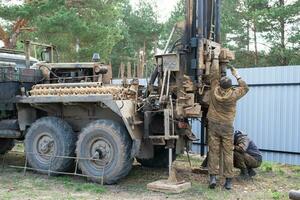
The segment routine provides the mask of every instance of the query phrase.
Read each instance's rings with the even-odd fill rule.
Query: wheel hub
[[[44,139],[44,140],[40,142],[39,147],[40,151],[45,154],[46,154],[52,151],[54,141],[51,139]]]
[[[35,153],[37,153],[36,157],[42,162],[48,162],[51,158],[51,154],[52,156],[55,150],[55,145],[54,141],[52,137],[49,133],[42,133],[37,139],[35,143],[36,144]]]
[[[91,158],[93,163],[98,166],[103,166],[110,162],[112,158],[113,152],[113,150],[109,142],[104,139],[98,139],[92,144],[91,149]]]

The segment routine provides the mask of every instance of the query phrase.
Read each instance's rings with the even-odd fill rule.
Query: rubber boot
[[[224,188],[227,190],[231,190],[232,188],[232,178],[226,178],[225,185],[224,183]]]
[[[250,177],[254,177],[256,174],[255,170],[251,169],[253,168],[248,168],[248,174]]]
[[[210,179],[209,186],[210,189],[215,189],[216,185],[216,175],[210,175]]]
[[[248,170],[246,169],[241,169],[241,170],[240,174],[239,179],[244,180],[249,180],[250,176],[249,178]]]

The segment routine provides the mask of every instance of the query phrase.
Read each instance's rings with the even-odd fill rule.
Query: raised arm
[[[233,96],[234,99],[237,100],[241,98],[249,91],[249,87],[248,86],[244,80],[243,81],[240,75],[239,75],[237,70],[233,67],[231,67],[231,71],[232,75],[236,78],[239,85],[234,89]]]
[[[210,73],[210,77],[209,75],[211,87],[213,90],[219,83],[219,75],[218,70],[213,68]]]

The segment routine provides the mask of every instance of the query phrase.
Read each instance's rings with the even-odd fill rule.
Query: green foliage
[[[114,74],[117,74],[118,67],[122,61],[124,63],[130,62],[137,65],[139,56],[139,51],[145,47],[146,53],[146,61],[151,64],[153,60],[153,58],[158,41],[161,30],[161,24],[158,23],[158,18],[156,13],[150,1],[141,0],[137,9],[132,8],[129,3],[123,5],[122,12],[123,17],[120,26],[122,33],[123,39],[116,44],[113,49],[111,57],[112,63],[114,67]]]
[[[125,0],[104,1],[104,0],[75,1],[55,0],[44,0],[42,1],[35,1],[14,6],[10,6],[0,5],[0,15],[3,20],[13,21],[20,18],[28,19],[29,23],[29,26],[34,27],[35,31],[31,33],[23,33],[20,39],[30,39],[45,43],[50,43],[56,45],[61,55],[60,61],[90,61],[94,52],[99,52],[103,60],[107,62],[112,51],[113,46],[123,38],[119,27],[121,15],[121,8]],[[80,49],[79,52],[76,52],[76,45],[79,45]]]
[[[97,184],[89,183],[85,183],[83,184],[77,185],[75,189],[76,191],[85,192],[90,192],[99,194],[107,192],[106,191],[106,189],[102,186]]]
[[[172,10],[171,15],[169,19],[164,23],[162,27],[162,31],[160,35],[160,40],[161,42],[159,46],[162,49],[164,49],[167,41],[171,32],[172,28],[174,27],[176,23],[181,22],[185,20],[185,7],[184,0],[180,0],[177,4],[173,11]],[[170,44],[174,44],[175,41],[179,39],[183,36],[183,30],[178,29],[174,34],[173,38],[171,39]]]
[[[263,162],[260,168],[261,168],[262,171],[267,172],[272,172],[273,170],[273,165],[272,164],[267,162]]]
[[[12,33],[12,23],[19,19],[24,19],[28,21],[27,27],[35,28],[33,32],[21,32],[17,45],[18,50],[23,48],[21,40],[29,39],[35,41],[54,44],[58,48],[61,62],[90,61],[94,52],[100,53],[103,62],[112,62],[115,76],[118,72],[120,62],[138,65],[139,51],[145,47],[146,53],[146,63],[151,69],[153,62],[153,56],[158,48],[163,49],[175,23],[185,20],[185,0],[179,0],[170,17],[165,23],[159,23],[153,0],[141,0],[137,8],[132,8],[129,0],[91,0],[87,1],[81,0],[31,0],[24,4],[7,6],[0,0],[0,24],[8,33]],[[290,65],[300,64],[300,0],[291,1],[281,0],[227,0],[222,2],[221,36],[223,45],[232,49],[236,52],[236,59],[233,64],[239,67]],[[262,39],[266,49],[255,52],[250,48],[254,43],[258,44]],[[171,41],[170,47],[182,37],[183,31],[178,30]],[[253,40],[254,32],[258,37],[257,41]]]
[[[257,61],[256,66],[267,66],[290,65],[295,65],[300,63],[299,55],[300,41],[299,21],[300,15],[300,1],[298,0],[293,3],[283,0],[277,0],[273,1],[269,0],[230,0],[222,2],[222,36],[225,46],[231,47],[236,53],[236,59],[233,63],[240,67],[250,67],[255,66],[255,60]],[[258,49],[257,54],[248,47],[260,44],[263,42],[264,50]],[[253,36],[255,33],[258,39],[254,40]]]
[[[272,44],[270,54],[275,62],[279,65],[298,64],[300,63],[299,54],[299,50],[300,46],[299,39],[300,39],[299,34],[300,4],[300,1],[298,0],[293,3],[288,3],[288,1],[281,0],[277,0],[266,9],[262,10],[264,11],[263,15],[265,23],[264,22],[265,28],[264,37],[268,42]]]
[[[281,199],[282,195],[281,193],[277,191],[273,191],[272,194],[272,198],[275,200],[277,200]]]
[[[292,172],[300,174],[300,166],[295,166],[297,165],[290,167],[292,168]]]
[[[300,46],[300,31],[299,27],[300,11],[300,0],[287,3],[289,1],[277,0],[227,0],[225,1],[221,1],[222,5],[221,22],[222,26],[221,31],[222,42],[224,46],[234,50],[236,54],[236,60],[232,63],[238,67],[272,66],[285,65],[295,65],[300,63],[300,58],[299,54]],[[167,40],[167,36],[170,32],[171,28],[175,22],[184,19],[184,0],[180,0],[173,12],[170,18],[164,26],[169,31],[163,31],[161,39],[165,41]],[[256,45],[263,45],[264,49],[258,49],[257,54],[252,48],[256,42]],[[256,34],[257,38],[255,41],[253,37],[254,33]],[[283,26],[279,23],[284,21]],[[284,35],[284,39],[281,39],[282,35]],[[166,43],[162,42],[162,46]]]
[[[63,183],[64,187],[68,189],[71,189],[77,192],[87,192],[99,194],[104,193],[106,192],[106,188],[103,186],[98,184],[90,183],[83,183],[75,181],[74,181],[73,177],[65,176],[61,177],[58,177],[57,180],[62,183]]]

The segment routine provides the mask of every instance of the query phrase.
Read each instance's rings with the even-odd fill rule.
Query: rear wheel
[[[75,143],[77,138],[72,129],[66,122],[59,118],[53,117],[45,117],[38,120],[32,124],[27,133],[25,137],[25,149],[28,162],[29,165],[38,170],[41,170],[42,173],[48,173],[45,170],[51,169],[51,171],[64,172],[69,170],[72,166],[75,160],[71,158],[63,158],[66,157],[73,157],[75,153]]]
[[[0,139],[0,154],[2,155],[6,153],[11,150],[14,146],[15,144],[14,139]]]
[[[77,143],[76,151],[78,160],[78,165],[81,170],[83,174],[87,175],[92,181],[101,183],[102,175],[104,179],[103,182],[107,184],[111,184],[115,183],[121,178],[127,175],[131,169],[133,160],[131,156],[132,141],[127,132],[125,128],[119,124],[113,121],[109,120],[98,120],[89,124],[80,134]]]

